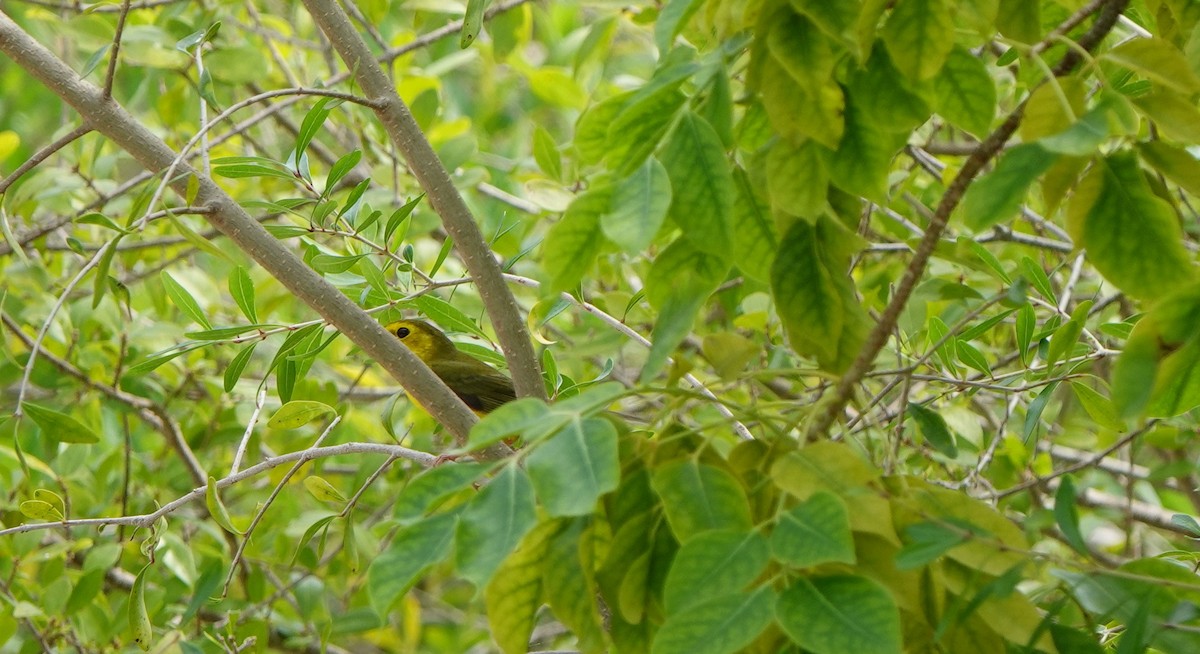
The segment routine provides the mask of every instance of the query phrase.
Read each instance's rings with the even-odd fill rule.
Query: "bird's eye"
[[[401,327],[396,331],[396,335],[401,338],[405,338],[411,333],[408,327]]]

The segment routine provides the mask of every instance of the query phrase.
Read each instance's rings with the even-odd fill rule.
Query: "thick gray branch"
[[[196,176],[199,191],[193,204],[209,206],[212,211],[204,216],[213,226],[228,237],[293,293],[358,345],[396,379],[440,422],[461,439],[465,438],[476,419],[467,407],[413,354],[349,299],[314,272],[255,221],[230,197],[211,180],[182,164],[171,186],[183,197],[187,192],[187,176]],[[80,113],[88,125],[111,139],[140,162],[147,170],[158,172],[166,170],[176,158],[176,153],[100,89],[80,78],[73,70],[28,35],[4,13],[0,11],[0,50]]]
[[[515,300],[504,282],[501,269],[464,201],[455,188],[449,175],[405,104],[399,97],[390,79],[339,6],[332,0],[303,0],[316,23],[329,39],[365,94],[380,106],[376,112],[396,147],[402,153],[454,242],[456,250],[475,283],[506,357],[518,395],[545,398],[544,385],[525,325]]]

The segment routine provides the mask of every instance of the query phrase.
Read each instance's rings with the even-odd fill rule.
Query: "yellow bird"
[[[441,331],[427,322],[419,320],[399,320],[386,325],[385,329],[396,336],[419,358],[470,408],[478,415],[485,415],[503,404],[516,399],[515,389],[510,378],[474,357],[459,350],[453,342]]]

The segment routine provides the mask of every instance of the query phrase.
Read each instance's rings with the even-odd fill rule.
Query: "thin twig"
[[[255,530],[260,523],[266,512],[293,476],[307,463],[307,459],[300,459],[285,473],[267,498],[258,509],[244,533],[237,547],[229,564],[229,572],[222,593],[222,597],[227,595],[229,587],[233,580],[239,563],[246,547],[250,541]],[[309,449],[317,449],[325,439],[340,422],[342,417],[338,415],[331,420]],[[395,458],[394,453],[390,458]]]
[[[998,155],[1009,138],[1016,132],[1024,113],[1025,101],[1021,102],[967,159],[958,173],[948,186],[892,298],[868,336],[857,357],[836,385],[833,396],[814,417],[806,436],[809,441],[824,436],[850,400],[856,388],[890,337],[895,325],[917,286],[954,210],[960,203],[967,189],[987,164]],[[1129,0],[1103,0],[1103,5],[1093,26],[1079,41],[1080,48],[1090,51],[1110,31]],[[1060,76],[1073,69],[1082,59],[1077,50],[1069,50],[1052,72]]]

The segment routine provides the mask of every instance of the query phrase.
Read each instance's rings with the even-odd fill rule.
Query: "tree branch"
[[[815,416],[807,432],[807,440],[814,440],[826,433],[851,399],[855,389],[889,339],[902,312],[923,275],[929,260],[948,223],[951,214],[961,201],[968,187],[988,163],[998,155],[1020,124],[1025,106],[1023,101],[975,150],[964,163],[959,173],[948,186],[893,296],[854,362],[838,382],[833,395]],[[1097,18],[1090,30],[1078,40],[1079,47],[1090,52],[1114,26],[1130,0],[1103,0]],[[1071,71],[1082,59],[1077,50],[1071,49],[1053,70],[1054,76],[1061,76]]]
[[[476,418],[461,400],[412,353],[348,298],[309,268],[303,261],[271,235],[208,177],[197,173],[184,163],[177,167],[183,173],[171,181],[172,188],[182,197],[188,197],[188,177],[193,175],[198,182],[194,205],[208,205],[212,210],[205,218],[276,278],[294,295],[317,312],[359,346],[405,387],[419,403],[461,440],[465,439]],[[0,49],[22,68],[78,111],[92,127],[114,141],[150,171],[166,170],[177,159],[175,152],[112,99],[105,98],[101,89],[80,78],[77,73],[28,35],[4,13],[0,11]]]
[[[387,75],[343,11],[331,0],[303,0],[306,8],[346,64],[354,73],[355,80],[367,95],[383,106],[376,113],[397,149],[402,153],[451,237],[462,261],[474,281],[506,357],[518,395],[545,399],[545,391],[540,369],[516,301],[504,282],[501,269],[469,210],[441,162]]]

